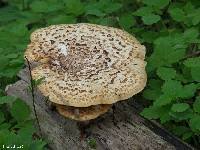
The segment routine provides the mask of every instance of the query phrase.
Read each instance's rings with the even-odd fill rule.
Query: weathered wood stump
[[[163,129],[155,124],[151,122],[146,120],[138,115],[137,103],[132,99],[123,102],[119,102],[115,104],[115,114],[114,112],[115,119],[113,123],[113,111],[111,110],[104,115],[92,121],[84,126],[85,130],[87,136],[83,138],[80,137],[80,129],[76,121],[70,120],[63,117],[59,115],[56,111],[51,109],[44,97],[37,90],[35,94],[36,98],[35,99],[36,109],[41,127],[43,137],[49,141],[49,148],[55,150],[68,150],[66,149],[75,150],[81,150],[90,149],[87,143],[88,139],[92,138],[96,140],[97,146],[96,150],[170,150],[177,149],[184,150],[193,149],[193,148],[174,137],[167,132]],[[19,97],[32,107],[32,100],[31,93],[26,89],[29,85],[29,79],[27,69],[23,69],[19,74],[20,80],[13,85],[9,85],[6,89],[7,94],[10,95]]]

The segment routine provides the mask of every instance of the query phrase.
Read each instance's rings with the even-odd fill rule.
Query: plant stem
[[[39,121],[36,110],[35,103],[35,97],[34,92],[35,94],[34,89],[34,85],[32,76],[31,71],[31,66],[29,60],[28,61],[27,57],[24,58],[26,59],[28,66],[29,72],[31,84],[31,90],[33,105],[33,107],[35,115],[39,130],[40,135],[42,135],[41,127],[40,126]]]

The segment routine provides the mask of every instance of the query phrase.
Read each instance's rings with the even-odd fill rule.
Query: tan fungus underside
[[[87,107],[83,107],[79,108],[75,107],[62,105],[56,104],[56,108],[61,115],[67,118],[68,118],[79,121],[85,121],[97,118],[99,116],[107,112],[112,105],[98,105]]]

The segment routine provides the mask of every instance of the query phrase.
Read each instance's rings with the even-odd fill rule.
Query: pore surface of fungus
[[[62,105],[78,107],[88,107],[92,105],[107,104],[111,104],[121,100],[127,99],[141,91],[145,87],[147,78],[145,70],[146,61],[144,61],[145,55],[145,47],[138,42],[135,38],[125,31],[115,28],[98,25],[83,23],[78,24],[58,25],[53,25],[49,27],[39,29],[32,33],[31,38],[31,42],[26,50],[25,55],[30,61],[42,63],[32,70],[32,75],[34,79],[44,78],[44,80],[38,87],[41,92],[46,96],[48,96],[50,101]]]

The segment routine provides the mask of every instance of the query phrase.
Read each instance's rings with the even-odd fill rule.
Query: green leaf
[[[142,36],[143,41],[149,43],[153,43],[154,40],[158,37],[158,33],[151,31],[146,31],[144,32],[143,32],[141,36]]]
[[[182,138],[184,141],[189,139],[194,135],[193,132],[189,131],[187,132],[185,132],[182,137]]]
[[[29,150],[44,150],[44,147],[47,143],[41,140],[36,140],[32,142],[29,147]]]
[[[18,131],[18,136],[19,134],[20,138],[25,139],[27,140],[25,141],[31,143],[32,141],[32,136],[36,130],[34,127],[33,123],[31,124],[25,124],[25,126],[19,128],[21,129]]]
[[[83,7],[85,7],[83,3],[79,0],[64,0],[64,1],[66,5],[65,13],[66,12],[68,14],[74,14],[72,15],[78,16],[84,13],[85,12],[85,8]]]
[[[193,108],[195,112],[200,113],[200,96],[198,96],[197,98],[196,96],[195,102],[193,104]]]
[[[200,67],[192,67],[191,70],[191,74],[193,79],[196,81],[200,82]]]
[[[185,85],[184,85],[181,93],[179,93],[179,97],[184,98],[190,98],[194,96],[197,88],[197,85],[193,83]]]
[[[162,8],[168,5],[170,1],[171,0],[143,0],[142,2],[147,5],[152,6],[159,7],[157,8]]]
[[[47,11],[49,6],[47,2],[43,1],[33,1],[30,5],[32,11],[35,12],[42,13]]]
[[[188,59],[184,61],[184,65],[188,67],[199,67],[200,65],[200,57],[196,57],[194,58],[188,58]]]
[[[200,115],[195,115],[190,119],[189,124],[191,129],[195,132],[199,132],[200,130]]]
[[[25,103],[22,101],[18,99],[18,100],[15,101],[12,106],[11,111],[12,116],[19,122],[23,122],[23,121],[27,120],[30,114],[30,112],[29,108],[26,103]]]
[[[183,10],[179,8],[175,7],[168,10],[168,11],[170,15],[175,21],[180,22],[184,20],[185,18],[185,14]]]
[[[0,111],[0,124],[5,120],[4,113]]]
[[[180,136],[181,136],[186,132],[190,131],[190,129],[184,126],[177,126],[173,128],[172,131],[175,135]]]
[[[160,67],[157,69],[157,74],[161,79],[166,80],[172,79],[175,78],[176,74],[176,70],[174,68]]]
[[[149,106],[151,107],[147,108],[144,108],[142,112],[140,114],[144,117],[148,119],[158,119],[160,116],[160,111],[162,111],[162,108],[158,107]]]
[[[134,25],[135,23],[135,19],[133,18],[134,17],[129,14],[123,14],[123,15],[119,17],[119,25],[123,28],[127,30],[128,29]]]
[[[184,126],[177,126],[173,128],[172,131],[175,135],[180,136],[181,136],[183,140],[187,140],[188,139],[192,136],[193,136],[193,134],[189,128]]]
[[[50,24],[65,24],[72,23],[76,23],[76,18],[72,16],[64,15],[60,15],[62,14],[50,17],[47,18],[47,23]]]
[[[190,106],[186,103],[175,103],[177,104],[173,104],[171,108],[172,111],[175,112],[183,112],[187,110]]]
[[[164,113],[165,109],[164,107],[151,106],[148,108],[144,108],[142,112],[140,114],[144,117],[148,119],[156,119],[160,118],[160,116]]]
[[[197,41],[197,37],[199,36],[199,32],[198,29],[194,28],[192,28],[185,30],[185,31],[183,35],[186,42],[191,43],[196,43]]]
[[[161,90],[159,89],[145,89],[143,92],[143,97],[145,98],[153,101],[157,99],[161,94]]]
[[[89,15],[94,15],[98,17],[103,17],[107,14],[104,13],[100,10],[92,5],[88,5],[87,7],[86,5],[85,11],[86,9],[86,13],[84,14]]]
[[[175,35],[173,36],[161,37],[157,39],[154,41],[155,45],[153,53],[150,57],[147,64],[147,71],[149,72],[161,66],[167,66],[174,63],[179,62],[180,59],[184,58],[186,49],[186,45],[184,44],[184,40],[182,36],[180,35]]]
[[[153,104],[155,106],[163,106],[171,103],[172,99],[173,100],[170,96],[171,95],[167,95],[165,94],[163,95],[162,95],[158,98],[157,98]]]
[[[157,89],[155,90],[161,89],[161,87],[163,84],[162,80],[158,79],[149,79],[148,82],[148,86],[152,89]]]
[[[97,147],[96,140],[92,138],[93,139],[89,139],[87,143],[90,148],[94,148],[95,149]]]
[[[103,9],[105,13],[112,13],[117,11],[123,6],[119,3],[113,3],[112,1],[112,6],[103,7],[105,8]]]
[[[153,10],[153,8],[151,7],[139,7],[141,8],[137,9],[138,10],[134,12],[133,15],[138,16],[145,16],[151,14],[152,14]]]
[[[108,14],[111,13],[113,13],[119,10],[122,6],[122,4],[120,4],[120,3],[109,0],[101,0],[97,3],[98,7],[99,9],[100,7],[100,10]]]
[[[159,15],[151,14],[150,14],[143,16],[142,19],[144,23],[144,24],[148,25],[152,25],[152,24],[156,23],[161,19]]]
[[[170,96],[170,97],[175,98],[179,97],[179,96],[182,91],[182,86],[180,81],[172,80],[168,80],[167,82],[166,80],[162,88],[163,93]]]
[[[11,104],[12,102],[16,100],[16,98],[11,96],[2,96],[4,97],[0,97],[0,104],[4,104],[7,103]]]
[[[187,120],[193,117],[193,111],[190,109],[188,109],[182,112],[178,112],[170,111],[169,114],[173,119],[173,120],[177,122],[185,120]]]

